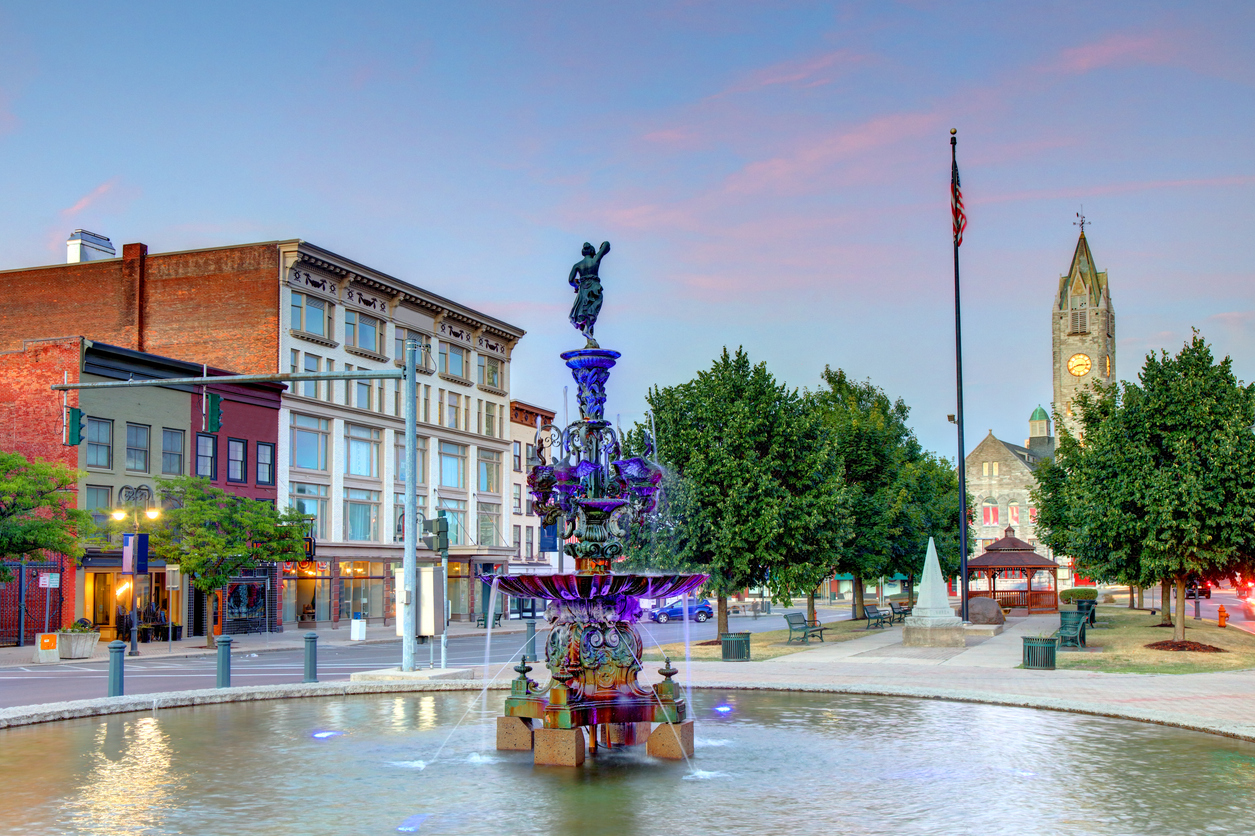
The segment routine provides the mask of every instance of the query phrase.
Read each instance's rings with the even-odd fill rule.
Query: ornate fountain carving
[[[588,341],[585,348],[561,354],[577,385],[581,419],[564,428],[548,423],[537,430],[536,455],[527,478],[535,512],[546,525],[558,524],[565,553],[575,559],[575,574],[497,576],[498,589],[513,596],[548,599],[546,618],[551,628],[544,655],[551,682],[543,687],[529,681],[522,670],[506,702],[505,717],[543,722],[543,731],[590,729],[590,749],[596,750],[596,728],[606,726],[606,740],[636,740],[634,723],[685,723],[687,706],[671,678],[676,672],[667,662],[664,681],[649,690],[637,682],[643,645],[635,624],[641,616],[640,598],[666,598],[695,590],[706,581],[707,575],[637,575],[612,573],[611,566],[621,558],[629,524],[655,509],[663,470],[651,459],[654,441],[646,436],[644,455],[624,458],[620,438],[604,416],[606,381],[621,353],[599,348],[591,334],[602,303],[598,268],[610,245],[605,242],[598,252],[585,244],[584,260],[573,267],[571,283],[579,295],[570,319]]]

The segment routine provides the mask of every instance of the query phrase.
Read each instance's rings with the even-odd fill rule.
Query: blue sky
[[[601,270],[607,293],[598,338],[625,355],[611,380],[609,411],[636,419],[648,386],[686,381],[726,346],[742,346],[793,386],[815,386],[825,364],[871,379],[912,407],[913,424],[926,447],[953,457],[953,317],[948,205],[949,128],[956,127],[969,221],[963,257],[967,448],[991,429],[1007,440],[1023,440],[1031,410],[1051,398],[1049,305],[1076,241],[1075,214],[1083,204],[1097,266],[1108,271],[1118,318],[1118,374],[1132,378],[1148,350],[1178,348],[1196,326],[1248,381],[1255,377],[1255,236],[1255,8],[1247,3],[796,3],[396,3],[0,4],[0,269],[62,261],[66,235],[77,226],[160,251],[299,237],[513,322],[530,332],[515,354],[513,394],[560,410],[566,373],[556,354],[582,343],[566,322],[571,296],[564,279],[584,240],[614,244]]]

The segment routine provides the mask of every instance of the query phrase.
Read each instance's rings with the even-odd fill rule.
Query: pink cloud
[[[869,56],[848,50],[838,50],[823,55],[800,61],[783,62],[759,69],[750,74],[746,79],[719,93],[714,97],[757,91],[771,86],[788,85],[812,87],[830,83],[851,67],[867,63]]]
[[[82,197],[75,203],[61,212],[63,217],[70,217],[82,211],[110,192],[120,181],[120,177],[114,177],[98,186],[90,192]]]
[[[1167,38],[1161,34],[1141,35],[1118,33],[1096,42],[1064,50],[1049,69],[1070,74],[1083,74],[1102,67],[1148,63],[1166,63],[1175,53]]]
[[[1210,178],[1141,181],[1062,189],[1028,190],[976,198],[966,201],[971,205],[1066,198],[1080,198],[1112,195],[1169,188],[1207,188],[1255,184],[1255,175],[1234,175]]]

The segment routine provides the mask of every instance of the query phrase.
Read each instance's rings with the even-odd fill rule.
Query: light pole
[[[130,646],[127,656],[139,656],[137,647],[138,639],[137,596],[138,575],[139,513],[141,503],[145,510],[145,515],[148,519],[155,520],[161,515],[159,509],[147,506],[153,497],[151,489],[146,486],[135,488],[124,486],[119,489],[119,502],[130,507],[130,512],[120,509],[111,513],[115,520],[122,521],[131,515],[134,523],[134,532],[132,540]]]

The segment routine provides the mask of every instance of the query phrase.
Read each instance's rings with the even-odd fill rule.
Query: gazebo
[[[988,590],[968,591],[968,597],[990,597],[995,599],[1001,607],[1027,610],[1027,614],[1058,612],[1058,563],[1034,552],[1030,544],[1015,537],[1013,527],[1006,527],[1003,538],[988,545],[984,553],[967,561],[969,572],[985,576],[988,580]],[[1026,589],[997,590],[996,581],[999,576],[1006,577],[1007,571],[1023,571],[1026,581]],[[1039,572],[1050,572],[1050,589],[1033,589],[1033,578]]]

